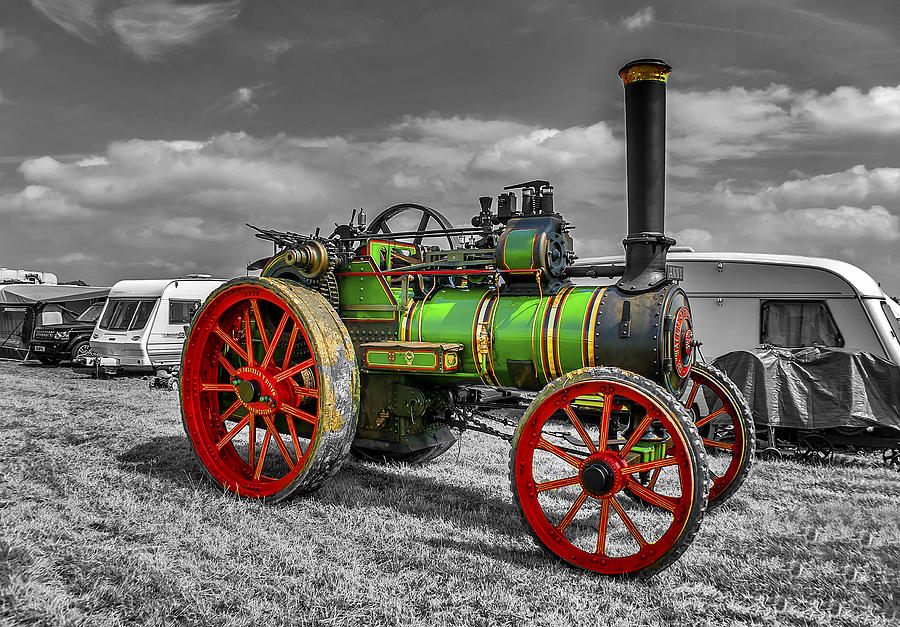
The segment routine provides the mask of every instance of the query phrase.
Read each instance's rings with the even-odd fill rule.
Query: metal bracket
[[[629,338],[631,335],[631,302],[626,300],[623,304],[622,316],[620,324],[619,335],[620,338]]]

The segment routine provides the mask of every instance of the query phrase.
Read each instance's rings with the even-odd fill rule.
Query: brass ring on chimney
[[[632,65],[627,65],[618,72],[625,85],[638,81],[656,81],[664,83],[667,81],[667,77],[671,70],[670,66],[663,64],[645,64],[640,63]]]

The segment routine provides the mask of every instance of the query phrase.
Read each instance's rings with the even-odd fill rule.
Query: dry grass
[[[354,462],[317,494],[274,507],[241,500],[217,490],[198,469],[181,428],[176,394],[149,390],[145,379],[90,380],[64,370],[0,362],[0,384],[5,400],[0,416],[0,624],[151,624],[246,625],[269,624],[440,625],[697,624],[884,625],[900,623],[900,474],[881,468],[874,457],[850,459],[828,469],[787,462],[760,462],[744,490],[707,518],[696,543],[676,565],[648,582],[613,581],[577,572],[547,557],[529,542],[509,499],[505,442],[466,433],[462,446],[422,469]]]

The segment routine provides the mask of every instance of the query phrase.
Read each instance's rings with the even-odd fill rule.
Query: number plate
[[[44,352],[46,351],[46,347],[41,345],[36,345],[32,347],[35,352]]]

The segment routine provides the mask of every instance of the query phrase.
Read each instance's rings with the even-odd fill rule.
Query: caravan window
[[[809,346],[816,344],[825,346],[844,347],[844,340],[840,333],[828,307],[824,301],[778,301],[770,300],[762,302],[761,313],[761,324],[760,343],[789,348]]]
[[[882,308],[888,320],[895,338],[900,339],[900,319],[897,318],[886,301],[882,301]]]
[[[140,300],[110,299],[99,325],[101,329],[112,331],[141,330],[146,326],[156,300]]]
[[[170,300],[169,307],[169,324],[177,324],[181,325],[190,324],[194,313],[199,309],[200,304],[200,300]]]

